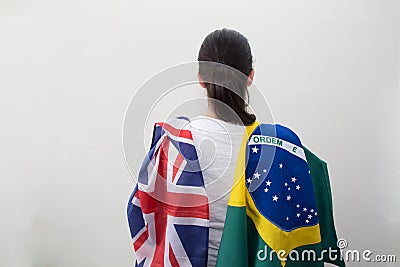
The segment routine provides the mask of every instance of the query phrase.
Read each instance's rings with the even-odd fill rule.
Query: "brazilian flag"
[[[239,266],[304,267],[324,266],[324,261],[340,266],[345,266],[337,246],[337,237],[334,224],[331,191],[327,168],[327,164],[302,145],[297,135],[289,129],[283,126],[275,124],[261,124],[257,122],[248,127],[240,149],[235,178],[235,183],[232,189],[228,204],[228,208],[216,266],[221,267]]]

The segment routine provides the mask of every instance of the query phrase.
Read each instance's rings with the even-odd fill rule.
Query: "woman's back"
[[[190,124],[194,142],[197,151],[205,185],[207,196],[209,200],[209,206],[210,218],[208,258],[208,266],[215,266],[219,247],[225,220],[229,195],[232,186],[239,150],[242,140],[245,128],[243,125],[226,122],[222,120],[204,116],[199,116],[191,120]]]

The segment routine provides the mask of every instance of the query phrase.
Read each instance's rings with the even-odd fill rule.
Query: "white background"
[[[196,60],[198,49],[204,37],[212,30],[223,27],[236,29],[248,37],[255,57],[255,81],[268,99],[276,120],[294,129],[308,147],[328,162],[332,186],[336,227],[339,237],[346,238],[350,249],[370,249],[376,254],[395,254],[400,262],[400,160],[399,85],[400,67],[400,2],[395,0],[279,1],[133,1],[121,0],[21,1],[1,0],[0,5],[0,157],[0,266],[132,266],[134,260],[126,217],[126,203],[134,184],[125,166],[122,150],[122,125],[125,111],[136,89],[149,77],[169,66]],[[370,266],[394,266],[398,265],[371,263]],[[363,263],[348,263],[348,266],[367,266]],[[140,162],[144,155],[137,155]]]

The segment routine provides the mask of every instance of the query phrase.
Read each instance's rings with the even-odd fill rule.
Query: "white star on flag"
[[[252,180],[253,179],[249,178],[248,177],[247,182],[251,184]]]
[[[256,147],[252,147],[252,151],[253,153],[257,153],[259,149],[255,146]]]
[[[303,207],[303,211],[306,212],[307,210],[306,206],[304,209]]]
[[[297,185],[296,188],[298,190],[300,190],[300,185]]]
[[[273,196],[273,201],[277,202],[278,200],[278,196],[276,195]]]
[[[308,224],[309,222],[308,218],[307,220],[304,221]]]
[[[264,191],[265,192],[267,193],[268,192],[268,188],[265,188]]]
[[[291,200],[291,196],[289,194],[286,199],[289,201]]]
[[[259,179],[260,175],[257,171],[254,175],[254,178]]]
[[[311,214],[307,216],[309,219],[312,219],[312,215]]]
[[[267,186],[270,186],[272,182],[268,180],[266,183]]]
[[[296,216],[299,217],[300,217],[300,213],[297,213]]]
[[[281,162],[279,165],[280,170],[281,169],[283,168],[283,164]]]
[[[263,169],[263,172],[266,173],[268,171],[265,169]]]
[[[297,177],[292,177],[291,180],[294,184],[295,183],[297,179],[295,178]]]

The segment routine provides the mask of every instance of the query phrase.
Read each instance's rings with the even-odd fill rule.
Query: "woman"
[[[251,85],[254,75],[252,52],[247,39],[237,31],[222,29],[210,33],[202,43],[199,53],[199,83],[207,92],[209,106],[205,115],[189,119],[180,117],[167,122],[156,123],[150,150],[139,173],[138,184],[131,196],[128,205],[128,219],[135,252],[137,266],[275,266],[323,266],[323,261],[345,266],[339,258],[331,259],[324,255],[318,259],[291,259],[289,253],[296,249],[318,251],[337,248],[337,239],[333,221],[329,180],[325,163],[303,146],[295,133],[284,126],[272,124],[259,124],[254,114],[249,112],[247,104],[248,94],[247,87]],[[271,256],[265,249],[282,252]]]

